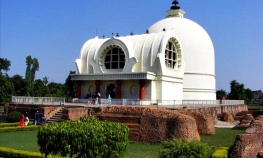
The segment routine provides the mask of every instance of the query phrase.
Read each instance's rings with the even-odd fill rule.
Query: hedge
[[[46,155],[58,155],[65,156],[67,155],[81,157],[92,157],[101,158],[108,157],[106,158],[117,157],[123,157],[126,153],[127,146],[128,144],[129,128],[123,124],[104,121],[100,121],[93,116],[86,115],[78,121],[69,121],[57,123],[46,124],[40,127],[38,134],[38,144],[40,147],[40,152]],[[53,143],[58,142],[60,143]]]
[[[21,150],[12,149],[3,147],[0,147],[0,156],[3,157],[21,158],[42,158],[45,156],[40,154],[42,153],[37,152],[33,152]]]
[[[17,127],[19,124],[19,122],[15,122],[17,123],[0,123],[0,128],[9,127]]]
[[[22,127],[18,126],[16,127],[8,127],[0,128],[0,133],[4,132],[8,132],[21,131],[25,131],[38,130],[39,128],[39,126],[24,126]]]

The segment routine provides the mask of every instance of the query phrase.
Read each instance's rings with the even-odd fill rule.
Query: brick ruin
[[[45,115],[49,118],[62,108],[63,108],[62,120],[77,120],[82,116],[89,114],[95,115],[98,119],[123,123],[129,127],[131,132],[129,139],[132,141],[141,142],[157,143],[168,139],[174,137],[181,139],[200,140],[200,134],[204,134],[211,135],[215,134],[214,125],[215,120],[219,117],[224,121],[229,121],[238,120],[241,122],[235,128],[244,128],[246,129],[245,133],[237,136],[234,144],[229,151],[229,157],[235,158],[238,157],[242,158],[251,157],[263,157],[263,151],[262,147],[263,137],[263,111],[248,111],[247,106],[245,105],[208,107],[177,109],[169,109],[152,107],[132,106],[119,106],[103,107],[63,106],[43,106],[28,104],[30,105],[20,104],[9,104],[5,106],[5,115],[9,112],[17,110],[23,113],[27,111],[29,114],[29,118],[33,118],[34,112],[38,110],[40,115]]]
[[[233,146],[229,149],[229,153],[228,157],[231,158],[251,158],[255,157],[259,158],[263,158],[263,111],[244,111],[237,114],[236,119],[240,120],[240,124],[239,124],[233,128],[237,128],[235,129],[241,128],[246,129],[245,133],[237,135],[236,139]]]
[[[113,107],[102,107],[100,111],[93,114],[101,120],[106,120],[115,122],[119,122],[123,123],[129,127],[131,131],[130,138],[131,141],[156,143],[164,141],[174,137],[181,139],[196,140],[200,140],[200,134],[214,134],[213,118],[209,115],[193,114],[193,112],[182,111],[178,110],[169,110],[160,108],[148,107]],[[203,120],[202,126],[209,130],[205,132],[199,128],[196,119]]]

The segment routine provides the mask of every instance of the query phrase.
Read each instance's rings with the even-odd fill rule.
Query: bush
[[[20,121],[21,113],[18,111],[12,111],[14,112],[10,112],[7,117],[7,119],[6,117],[7,122],[11,123],[15,122],[19,122]]]
[[[177,158],[208,158],[209,156],[209,154],[212,149],[211,147],[210,147],[206,144],[198,141],[194,141],[180,140],[174,138],[173,140],[163,142],[162,147],[159,152],[159,158],[168,158],[168,157],[172,158],[176,157]]]
[[[38,132],[38,144],[40,147],[40,152],[46,155],[52,154],[53,155],[59,155],[64,156],[68,155],[72,156],[75,155],[78,157],[122,157],[125,155],[127,146],[128,144],[129,128],[123,124],[104,121],[99,121],[97,118],[87,115],[78,121],[69,121],[47,124],[41,126]],[[58,142],[60,143],[53,143]]]
[[[212,158],[227,158],[228,156],[228,149],[230,148],[226,147],[220,147],[216,149],[212,156]]]

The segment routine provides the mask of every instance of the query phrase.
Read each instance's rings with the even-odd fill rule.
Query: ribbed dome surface
[[[148,29],[149,33],[157,33],[163,31],[164,29],[167,31],[174,30],[177,35],[178,35],[183,52],[184,59],[186,63],[186,67],[185,72],[188,73],[201,73],[213,75],[215,74],[215,67],[214,50],[212,42],[209,36],[205,30],[199,25],[191,20],[185,18],[177,17],[169,17],[171,18],[166,18],[157,22],[154,24]]]

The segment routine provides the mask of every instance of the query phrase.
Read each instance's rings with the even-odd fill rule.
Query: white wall
[[[193,74],[191,75],[185,75],[184,80],[184,92],[183,100],[216,100],[215,81],[215,76],[197,74]]]
[[[182,83],[177,83],[171,82],[164,81],[160,82],[162,83],[162,98],[160,99],[165,100],[182,100],[183,95],[182,92],[183,87]]]
[[[86,96],[87,94],[90,90],[90,93],[96,92],[95,91],[96,88],[95,81],[84,81],[86,82],[82,82],[81,89],[81,98],[87,97]]]
[[[189,92],[184,92],[183,95],[183,100],[216,100],[216,93],[214,92],[202,92],[198,91],[200,92],[192,91],[194,92],[187,91]]]
[[[129,99],[138,99],[139,97],[139,87],[140,89],[139,81],[137,80],[133,80],[127,81],[129,80],[123,80],[122,83],[122,90],[121,88],[122,92],[121,91],[122,95],[122,98]]]

